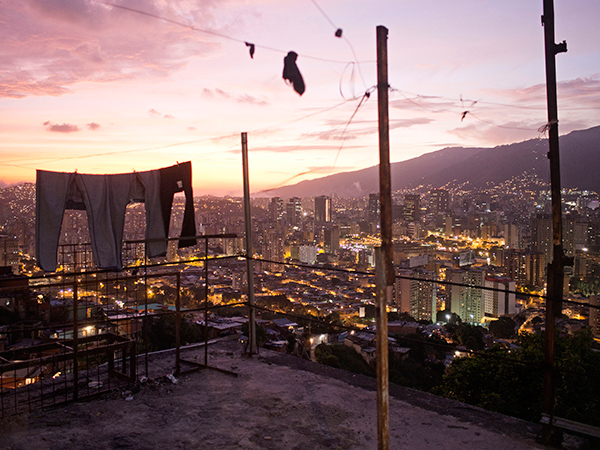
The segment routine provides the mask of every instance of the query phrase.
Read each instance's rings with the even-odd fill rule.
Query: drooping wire
[[[239,133],[233,133],[225,135],[189,141],[178,142],[155,147],[133,149],[129,150],[110,151],[84,155],[59,157],[50,159],[46,158],[28,159],[15,159],[2,162],[7,166],[31,169],[28,165],[34,165],[65,160],[74,160],[128,153],[145,152],[165,149],[175,147],[237,137]],[[352,98],[328,107],[318,110],[297,118],[282,122],[266,127],[248,131],[251,133],[263,133],[271,130],[274,128],[299,122],[308,118],[331,111],[351,101],[356,100],[356,98]],[[23,165],[9,164],[22,161],[32,161]]]
[[[314,5],[320,12],[323,16],[336,30],[339,29],[336,25],[331,19],[319,5],[315,0],[311,0],[311,1]]]
[[[342,142],[338,150],[333,164],[330,170],[333,170],[344,145],[346,132],[350,124],[360,108],[368,99],[373,91],[377,88],[373,86],[364,93],[355,109],[349,119],[346,123],[341,138]],[[311,173],[317,172],[320,169],[312,169],[298,173],[279,183],[275,186],[270,188],[259,191],[259,193],[267,193],[285,185],[291,181],[301,176]],[[355,100],[358,98],[354,98],[350,100]],[[348,101],[346,101],[341,104],[344,104]]]
[[[245,45],[250,43],[248,41],[210,30],[200,28],[158,15],[137,9],[101,0],[90,0],[93,2],[135,13],[147,16],[152,18],[170,23],[190,30],[215,36]],[[347,64],[348,61],[337,60],[302,54],[302,58],[334,63]],[[255,47],[284,54],[288,54],[288,51],[267,46],[252,43]]]
[[[469,115],[473,117],[477,120],[483,123],[496,127],[506,129],[518,130],[525,131],[536,132],[541,133],[541,131],[539,127],[534,129],[535,128],[528,128],[509,126],[504,125],[500,125],[490,121],[484,120],[480,118],[471,111],[468,111]]]
[[[391,87],[390,88],[390,92],[396,92],[401,95],[404,99],[416,106],[427,111],[436,112],[443,112],[441,111],[432,109],[432,108],[427,107],[411,98],[410,98],[402,91],[398,89]],[[410,94],[414,96],[412,97],[423,98],[421,95],[415,94]]]
[[[335,158],[332,167],[332,171],[335,166],[342,150],[344,145],[346,133],[349,126],[352,121],[360,108],[370,97],[371,93],[376,89],[376,86],[372,86],[365,92],[361,99],[345,126],[341,138],[341,143]]]
[[[355,62],[360,77],[363,83],[363,85],[366,89],[366,83],[361,70],[360,63],[358,60],[356,53],[352,44],[342,32],[342,29],[338,27],[319,5],[316,0],[310,0],[313,4],[319,11],[323,16],[332,26],[336,31],[335,36],[344,40],[349,47],[352,53],[354,59],[353,62]],[[344,98],[343,93],[342,96]]]
[[[346,98],[343,92],[343,83],[344,75],[348,69],[350,67],[351,67],[350,80],[350,86],[354,86],[354,71],[355,63],[353,62],[349,62],[344,69],[340,78],[339,87],[340,96],[345,99]],[[352,95],[354,98],[355,94],[353,90]]]
[[[488,125],[500,128],[517,130],[541,133],[539,128],[527,128],[502,125],[486,120],[482,119],[475,114],[472,110],[473,107],[478,104],[486,104],[487,102],[476,100],[466,100],[460,94],[459,99],[461,105],[460,114],[460,121],[462,122],[469,116],[474,118],[479,121]],[[390,91],[398,93],[408,101],[418,107],[433,112],[445,112],[448,110],[438,110],[424,106],[424,104],[418,102],[408,97],[401,91],[399,89],[391,88]],[[434,98],[451,102],[455,102],[455,100],[439,96]],[[419,99],[426,99],[427,97],[417,94],[410,94]],[[503,106],[511,106],[517,108],[521,108],[519,105],[497,104]],[[522,107],[525,109],[535,109],[532,107]],[[465,103],[469,103],[467,107],[465,107]]]

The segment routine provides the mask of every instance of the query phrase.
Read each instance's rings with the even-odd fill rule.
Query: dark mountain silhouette
[[[440,187],[452,182],[459,184],[467,182],[474,188],[495,185],[527,172],[549,181],[548,139],[532,139],[522,142],[490,148],[474,148],[452,147],[433,152],[408,160],[391,164],[392,191],[422,186]],[[600,192],[600,125],[586,130],[575,131],[560,137],[561,169],[562,187],[586,189]],[[305,197],[321,195],[336,195],[344,197],[362,196],[379,191],[378,165],[361,170],[341,173],[271,190],[268,194],[284,197]]]

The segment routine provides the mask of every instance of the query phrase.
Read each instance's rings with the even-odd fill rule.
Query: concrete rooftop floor
[[[0,449],[73,449],[295,449],[377,449],[377,421],[375,380],[317,364],[295,357],[261,349],[260,354],[251,358],[242,356],[242,346],[234,341],[222,341],[209,347],[209,365],[238,373],[237,377],[211,369],[180,376],[175,385],[164,377],[153,378],[152,373],[168,374],[174,366],[173,352],[152,356],[150,380],[132,395],[115,392],[99,398],[9,418],[0,422]],[[406,388],[391,385],[390,412],[390,449],[457,449],[500,450],[545,448],[535,443],[537,425]],[[204,349],[198,348],[182,351],[182,358],[203,362]]]

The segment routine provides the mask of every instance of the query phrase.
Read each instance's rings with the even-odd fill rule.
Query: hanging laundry
[[[343,37],[342,36],[343,30],[340,28],[338,28],[335,33],[335,36],[339,38]]]
[[[255,44],[247,42],[245,42],[245,44],[248,48],[249,46],[249,53],[252,60],[255,52]]]
[[[290,51],[284,59],[283,79],[289,81],[292,85],[295,91],[301,96],[305,91],[305,85],[301,74],[296,64],[297,57],[298,57],[297,53]]]
[[[192,180],[192,171],[191,162],[187,161],[170,167],[159,169],[160,177],[160,201],[165,235],[168,237],[169,233],[169,227],[172,205],[175,193],[184,192],[186,199],[181,233],[178,247],[182,248],[196,245],[197,242],[195,238],[196,234],[195,213],[193,201]],[[164,250],[161,254],[166,254],[166,241]]]
[[[122,270],[121,254],[122,250],[124,223],[127,205],[132,202],[144,202],[146,211],[146,239],[153,241],[147,243],[147,251],[149,258],[166,254],[171,209],[174,193],[184,191],[186,196],[186,202],[183,225],[179,247],[195,245],[196,230],[194,217],[193,196],[191,185],[191,163],[188,162],[157,170],[122,174],[102,175],[56,172],[38,170],[36,180],[36,252],[38,264],[44,271],[55,271],[57,266],[57,252],[64,211],[68,209],[85,210],[87,213],[93,259],[98,268],[105,269]]]

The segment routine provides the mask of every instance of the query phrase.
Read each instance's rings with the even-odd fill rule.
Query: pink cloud
[[[234,102],[248,104],[258,105],[260,106],[269,104],[264,100],[262,100],[247,94],[238,95],[230,93],[218,88],[211,89],[203,88],[202,95],[207,98],[212,99],[216,97],[219,97],[223,99],[233,100]]]
[[[169,119],[175,119],[175,116],[174,116],[170,114],[163,114],[155,109],[153,108],[148,111],[148,114],[153,117]]]
[[[581,106],[588,105],[598,105],[600,98],[600,75],[590,77],[559,81],[557,87],[559,102],[567,100],[577,100]],[[508,99],[511,103],[504,106],[510,106],[545,110],[546,106],[546,88],[545,84],[538,84],[520,89],[504,90],[490,90],[484,91],[484,97],[487,93],[492,96],[502,96]],[[486,103],[484,98],[482,103]]]
[[[403,98],[391,100],[390,103],[390,107],[396,109],[408,111],[429,111],[433,113],[445,112],[456,107],[460,100],[454,102],[436,96],[414,95],[412,96],[407,96]]]
[[[206,41],[205,34],[155,18],[88,0],[26,0],[19,2],[0,2],[0,17],[11,18],[2,23],[3,32],[0,36],[0,96],[19,98],[32,95],[62,95],[70,91],[70,85],[84,81],[107,82],[140,76],[164,77],[186,65],[194,56],[209,52],[215,45]],[[212,11],[221,2],[200,0],[146,1],[126,0],[118,3],[129,8],[137,8],[154,15],[203,28],[211,29]]]
[[[376,121],[352,121],[348,126],[344,134],[344,130],[348,122],[337,120],[331,120],[327,122],[335,127],[328,130],[318,132],[306,133],[302,134],[302,138],[310,138],[315,137],[322,140],[349,140],[358,138],[360,136],[370,135],[378,132],[378,126]],[[405,128],[409,128],[418,125],[426,125],[434,121],[425,117],[416,117],[409,119],[394,119],[389,121],[389,130]]]
[[[46,126],[46,130],[51,132],[66,133],[71,133],[75,132],[80,131],[79,127],[75,125],[66,123],[60,124],[55,124],[48,121],[42,125]]]
[[[97,123],[93,122],[86,124],[87,128],[90,130],[94,131],[101,127],[101,125]]]

